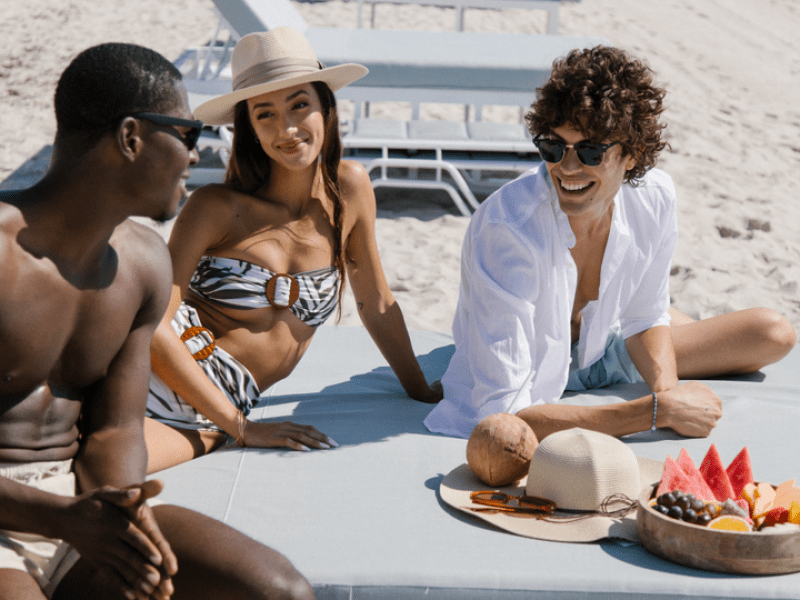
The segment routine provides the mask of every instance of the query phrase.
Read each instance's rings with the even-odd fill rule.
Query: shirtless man
[[[314,598],[309,584],[284,557],[214,519],[179,507],[146,503],[161,490],[160,482],[144,482],[147,459],[143,433],[144,412],[150,372],[150,338],[167,305],[171,283],[170,260],[165,244],[153,230],[128,220],[132,215],[163,219],[174,216],[184,195],[189,166],[199,160],[194,146],[202,124],[192,120],[180,74],[161,54],[129,44],[105,44],[82,52],[63,73],[55,96],[57,131],[51,165],[45,177],[30,189],[0,194],[0,430],[0,599],[71,598]]]
[[[540,440],[556,430],[580,427],[619,436],[657,428],[670,428],[683,436],[707,437],[722,414],[720,398],[705,384],[681,380],[750,372],[783,358],[795,344],[795,333],[789,321],[770,309],[749,309],[696,322],[670,308],[669,285],[670,264],[677,240],[677,203],[674,186],[666,173],[653,168],[666,143],[661,139],[664,90],[653,85],[651,69],[616,48],[601,47],[574,51],[554,64],[550,79],[539,91],[526,122],[545,162],[497,191],[473,216],[463,245],[461,287],[453,329],[456,351],[442,380],[444,399],[424,421],[431,431],[466,437],[483,417],[500,412],[515,413],[529,423]],[[564,391],[583,391],[614,384],[644,381],[653,392],[633,401],[586,407],[559,403]]]

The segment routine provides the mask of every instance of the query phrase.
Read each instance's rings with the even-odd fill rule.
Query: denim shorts
[[[617,329],[610,331],[607,341],[604,355],[596,362],[582,369],[575,368],[579,364],[577,348],[577,344],[573,345],[571,353],[572,358],[566,391],[585,391],[625,383],[638,383],[644,381],[630,358],[624,340]]]

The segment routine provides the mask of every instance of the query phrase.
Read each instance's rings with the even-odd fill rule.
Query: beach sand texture
[[[692,316],[705,318],[736,309],[760,306],[776,308],[800,328],[800,59],[796,51],[796,33],[800,28],[800,7],[795,0],[660,0],[586,0],[562,4],[560,33],[602,37],[647,61],[669,93],[664,117],[671,149],[663,154],[659,163],[675,180],[679,201],[680,240],[673,264],[671,291],[674,306]],[[211,0],[65,0],[0,0],[0,98],[0,182],[16,172],[15,182],[32,183],[47,165],[33,159],[51,142],[55,131],[52,98],[58,75],[81,49],[100,42],[121,41],[148,45],[173,60],[187,47],[204,44],[217,26]],[[377,234],[386,275],[410,328],[449,331],[458,296],[460,244],[469,219],[457,215],[445,193],[379,189]],[[524,10],[486,11],[469,10],[466,14],[466,30],[541,34],[545,29],[544,13]],[[445,9],[382,5],[376,10],[376,28],[451,30],[454,13]],[[293,3],[311,26],[356,27],[356,3],[336,1]],[[359,324],[354,304],[348,293],[341,324]],[[458,118],[459,110],[437,105],[431,113],[442,118]],[[376,114],[392,114],[397,107],[376,107]],[[514,118],[498,110],[490,119]],[[28,178],[18,176],[21,166],[28,170]]]

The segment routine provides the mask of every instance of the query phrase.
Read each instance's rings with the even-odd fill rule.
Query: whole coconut
[[[491,486],[502,486],[517,482],[527,475],[532,456],[538,444],[536,435],[527,423],[517,416],[506,413],[499,413],[485,418],[476,425],[469,438],[466,451],[468,464],[472,471],[482,482]]]

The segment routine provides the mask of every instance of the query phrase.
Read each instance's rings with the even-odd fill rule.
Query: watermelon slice
[[[708,485],[687,451],[683,447],[679,454],[676,462],[693,482],[698,491],[694,495],[699,499],[705,502],[715,501],[716,497]]]
[[[751,461],[748,448],[745,446],[729,465],[726,470],[730,482],[734,493],[733,498],[739,498],[745,485],[749,483],[753,483],[753,475]]]
[[[735,499],[736,497],[727,474],[723,466],[716,446],[712,443],[701,464],[699,470],[718,501],[723,502],[728,498]]]
[[[667,455],[664,469],[659,486],[656,493],[656,497],[668,492],[675,490],[681,490],[685,495],[690,493],[699,499],[704,492],[702,487],[698,486],[697,481],[693,480],[669,455]]]

